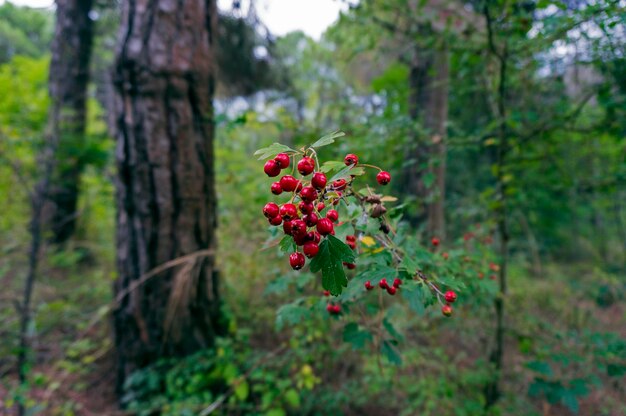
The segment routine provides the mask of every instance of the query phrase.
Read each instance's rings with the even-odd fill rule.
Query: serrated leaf
[[[388,340],[384,340],[381,346],[381,351],[386,357],[390,363],[397,365],[402,365],[402,359],[395,347],[392,341]]]
[[[371,333],[368,331],[359,329],[359,325],[353,322],[344,327],[343,336],[343,341],[352,344],[352,348],[356,350],[361,349],[367,344],[365,343],[371,342],[373,338]]]
[[[326,239],[320,243],[318,254],[313,259],[310,264],[310,268],[312,272],[322,271],[322,285],[324,289],[329,291],[334,296],[341,294],[343,288],[347,286],[348,281],[343,268],[343,263],[353,263],[355,260],[355,255],[352,249],[346,244],[332,235],[328,235]]]
[[[294,153],[297,151],[285,145],[278,143],[274,143],[267,147],[257,150],[254,154],[254,156],[258,156],[258,160],[267,159],[276,156],[276,154],[286,152],[290,152]]]
[[[290,252],[294,252],[296,250],[296,246],[295,242],[291,236],[284,236],[281,240],[279,244],[280,249],[281,251],[286,253]]]
[[[339,179],[346,179],[350,177],[351,176],[360,176],[364,174],[365,172],[364,168],[360,167],[355,167],[353,165],[347,166],[337,173],[332,177],[329,179],[329,183]]]
[[[334,143],[335,139],[340,137],[345,136],[345,133],[341,131],[337,130],[330,133],[324,136],[311,145],[310,147],[314,148],[318,148]]]
[[[328,161],[324,163],[323,163],[321,167],[320,166],[320,171],[327,173],[333,171],[337,171],[344,168],[345,166],[346,165],[342,162],[336,161]]]
[[[548,377],[552,376],[553,374],[552,370],[549,364],[550,363],[539,361],[531,361],[526,364],[526,367],[533,371]]]
[[[286,324],[295,324],[306,318],[310,313],[309,308],[302,306],[301,303],[302,299],[299,299],[291,303],[282,306],[278,309],[277,314],[276,325],[279,330]]]

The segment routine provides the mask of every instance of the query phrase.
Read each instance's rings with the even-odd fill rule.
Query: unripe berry
[[[391,180],[391,175],[388,173],[390,172],[382,171],[378,173],[376,178],[378,183],[381,185],[387,185]]]
[[[311,241],[307,242],[303,245],[303,251],[305,255],[309,258],[315,257],[317,254],[319,250],[319,248],[318,244]]]
[[[312,213],[314,209],[314,205],[311,203],[306,202],[302,201],[298,206],[302,214],[308,214]]]
[[[283,191],[283,190],[279,182],[273,182],[271,186],[271,192],[275,195],[280,195]]]
[[[447,317],[449,317],[451,316],[453,311],[451,306],[449,305],[443,305],[441,309],[443,315]]]
[[[298,217],[296,205],[289,203],[286,204],[283,204],[280,208],[279,212],[282,217],[286,220],[290,220]]]
[[[289,256],[289,260],[291,267],[295,270],[300,270],[305,264],[305,258],[303,254],[298,252],[294,252]]]
[[[367,291],[368,289],[368,291],[373,289],[374,287],[369,280],[367,281],[366,281],[364,285],[366,289]]]
[[[398,288],[402,284],[402,280],[398,278],[395,278],[393,284],[394,287]]]
[[[318,192],[313,187],[309,186],[303,188],[300,192],[300,196],[304,202],[312,202],[317,199],[318,195]]]
[[[333,223],[332,223],[330,219],[326,218],[323,218],[318,221],[317,226],[317,231],[322,235],[327,235],[332,233],[334,229]]]
[[[297,169],[300,174],[304,176],[306,176],[313,172],[315,168],[315,163],[313,159],[309,157],[304,157],[298,162],[297,167]]]
[[[434,236],[431,240],[432,245],[436,247],[440,244],[440,242],[439,238],[435,237]]]
[[[326,219],[327,218],[333,222],[336,222],[338,219],[339,215],[337,211],[335,210],[329,210],[326,215]]]
[[[457,299],[457,294],[453,291],[450,290],[445,293],[444,297],[447,303],[454,303]]]
[[[274,159],[277,163],[279,165],[280,169],[284,169],[290,166],[290,158],[288,154],[284,153],[278,153]]]
[[[340,179],[333,181],[332,185],[333,189],[338,190],[342,190],[346,188],[347,184],[346,180],[344,179]]]
[[[263,214],[268,218],[272,218],[278,215],[279,215],[279,208],[277,204],[272,202],[265,204],[264,208],[263,209]]]
[[[264,172],[270,177],[274,177],[279,175],[280,173],[280,168],[275,160],[269,160],[265,163],[264,168]]]
[[[344,162],[346,166],[355,165],[358,163],[358,157],[354,154],[347,154],[344,159]]]
[[[283,190],[287,192],[293,192],[297,188],[299,181],[294,177],[290,175],[284,175],[280,180],[280,184]]]
[[[325,174],[321,172],[317,172],[313,174],[311,181],[311,185],[317,189],[319,190],[324,189],[327,183],[327,178]]]
[[[398,289],[394,286],[390,286],[386,289],[389,295],[395,295],[397,290]]]
[[[319,219],[317,214],[315,213],[311,213],[309,214],[304,216],[303,219],[307,226],[312,227],[316,225]]]
[[[277,226],[281,224],[282,223],[282,219],[278,214],[277,216],[269,219],[269,223],[274,226]]]
[[[379,281],[379,286],[381,289],[385,289],[389,287],[387,280],[384,278]]]

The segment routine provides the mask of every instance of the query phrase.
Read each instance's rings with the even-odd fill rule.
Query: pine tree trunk
[[[57,145],[56,160],[46,206],[43,213],[43,220],[46,231],[50,232],[52,242],[57,244],[62,243],[72,236],[75,228],[80,176],[83,168],[82,150],[84,146],[84,140],[86,120],[86,101],[93,36],[93,21],[88,17],[94,0],[56,0],[56,20],[54,37],[51,49],[51,57],[49,81],[49,91],[51,102],[49,121],[49,131]]]
[[[123,2],[123,17],[114,75],[115,95],[114,104],[117,170],[117,257],[119,276],[115,284],[115,294],[119,297],[135,286],[140,278],[159,265],[188,254],[215,248],[216,200],[214,185],[214,127],[212,99],[214,92],[214,30],[217,14],[215,0],[147,1],[131,0]],[[212,346],[216,335],[222,333],[217,273],[213,254],[197,257],[179,267],[168,269],[147,280],[124,296],[114,314],[114,321],[118,368],[118,392],[129,373],[163,357],[188,355],[200,349]]]

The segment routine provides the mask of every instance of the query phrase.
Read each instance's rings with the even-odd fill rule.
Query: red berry
[[[298,162],[297,167],[298,172],[304,176],[306,176],[313,172],[315,168],[315,163],[313,159],[309,157],[304,157]]]
[[[347,235],[346,237],[346,241],[350,241],[355,242],[356,240],[356,236],[352,235]]]
[[[344,159],[344,162],[346,166],[355,165],[358,163],[358,157],[354,154],[347,154]]]
[[[439,238],[435,237],[434,236],[431,240],[432,245],[436,247],[437,246],[441,243],[440,242]]]
[[[295,191],[297,192],[295,193],[299,193],[303,188],[303,185],[301,181],[298,181]]]
[[[269,219],[269,223],[274,226],[277,226],[281,224],[282,223],[282,219],[278,214],[277,216]]]
[[[307,241],[311,241],[317,243],[318,245],[321,240],[321,236],[318,232],[314,231],[310,231],[312,232],[307,233]]]
[[[280,173],[280,168],[275,160],[269,160],[265,163],[264,168],[264,172],[270,177],[274,177],[279,175]]]
[[[297,188],[299,181],[294,177],[290,175],[284,175],[280,180],[280,184],[283,190],[287,192],[293,192]]]
[[[298,206],[302,214],[309,214],[313,212],[314,208],[313,204],[302,201]]]
[[[384,278],[379,281],[379,286],[381,289],[385,289],[389,287],[387,280]]]
[[[309,258],[315,257],[319,251],[319,247],[317,243],[310,241],[306,242],[303,246],[303,251],[305,255]]]
[[[402,284],[402,280],[398,278],[395,278],[393,284],[394,287],[398,288]]]
[[[444,252],[443,251],[442,256],[446,261],[449,257],[449,254],[447,252]]]
[[[271,192],[275,195],[280,195],[283,191],[283,190],[279,182],[273,182],[271,186]]]
[[[309,214],[304,216],[303,219],[307,226],[312,227],[316,225],[318,221],[318,215],[315,213],[311,213]]]
[[[333,306],[333,314],[337,315],[337,314],[341,313],[341,306],[338,304],[337,304]]]
[[[346,188],[347,184],[346,180],[344,179],[339,179],[334,181],[333,180],[332,187],[336,190],[342,190]]]
[[[326,290],[324,290],[323,293],[324,296],[326,297],[330,296],[330,291]]]
[[[499,271],[500,268],[499,265],[496,264],[492,262],[490,262],[489,267],[492,271]]]
[[[334,206],[338,205],[342,196],[342,192],[338,191],[337,192],[337,199],[334,200],[333,203]]]
[[[298,252],[294,252],[289,256],[289,260],[291,267],[295,270],[300,270],[305,264],[305,258],[303,254]]]
[[[366,281],[364,285],[366,289],[367,291],[368,289],[368,291],[373,289],[374,287],[369,280],[367,281]]]
[[[484,278],[484,274],[483,272],[479,272],[478,275],[479,279],[483,279]]]
[[[391,287],[387,287],[387,289],[386,289],[388,293],[388,294],[392,295],[396,295],[395,294],[397,290],[398,289],[394,286],[389,286]]]
[[[441,309],[443,315],[447,317],[449,317],[451,316],[453,311],[451,306],[449,305],[443,305]]]
[[[355,250],[356,246],[356,245],[355,241],[351,241],[349,240],[346,242],[349,247],[353,250]]]
[[[333,314],[334,310],[334,306],[332,304],[328,303],[326,309],[330,314]]]
[[[291,221],[287,220],[286,219],[283,223],[283,230],[286,235],[291,235],[292,231],[291,225]]]
[[[318,195],[318,192],[313,187],[309,186],[303,188],[300,192],[300,196],[304,202],[312,202],[317,199]]]
[[[323,202],[319,202],[316,207],[316,209],[319,213],[320,212],[325,208],[325,204]]]
[[[331,234],[334,229],[333,223],[332,223],[330,219],[326,218],[323,218],[318,221],[317,226],[317,231],[322,235],[326,235]]]
[[[326,219],[327,218],[333,222],[336,222],[338,219],[339,215],[337,211],[333,209],[334,210],[329,210],[326,215]]]
[[[386,185],[391,182],[391,177],[389,173],[390,172],[382,171],[378,173],[376,178],[378,183],[381,185]]]
[[[356,264],[352,263],[347,263],[345,262],[342,264],[350,270],[354,270],[356,268]]]
[[[308,240],[308,234],[305,232],[297,234],[293,233],[292,233],[294,241],[295,242],[297,246],[303,246]]]
[[[321,172],[317,172],[313,174],[311,181],[311,185],[315,188],[319,190],[324,189],[327,183],[327,178],[325,174]]]
[[[450,290],[445,293],[444,297],[447,303],[454,303],[457,299],[457,294],[453,291]]]
[[[290,166],[290,158],[288,154],[284,153],[278,153],[274,159],[277,163],[279,165],[280,169],[284,169]]]
[[[279,213],[279,208],[277,204],[272,202],[268,203],[264,206],[263,211],[264,215],[268,218],[272,218],[278,215]]]
[[[305,235],[306,233],[306,224],[303,220],[299,219],[294,219],[296,220],[291,221],[291,225],[292,235],[296,236],[297,235]]]
[[[296,205],[289,203],[286,204],[283,204],[280,208],[279,212],[282,217],[286,220],[290,220],[298,217]]]

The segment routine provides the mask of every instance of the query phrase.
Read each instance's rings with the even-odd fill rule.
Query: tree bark
[[[87,88],[89,80],[89,65],[91,56],[93,36],[93,21],[88,17],[94,0],[57,0],[55,31],[51,51],[51,59],[49,75],[49,93],[51,100],[50,123],[50,134],[55,135],[52,139],[57,143],[56,161],[46,206],[43,213],[43,220],[46,231],[50,232],[52,242],[58,244],[63,243],[72,236],[75,228],[80,176],[84,165],[82,153],[85,136]]]
[[[114,286],[116,296],[130,290],[113,313],[118,370],[118,393],[130,372],[151,364],[163,357],[188,355],[200,349],[212,346],[216,335],[223,333],[218,287],[218,278],[213,255],[198,257],[175,270],[169,268],[134,288],[133,284],[153,268],[175,258],[202,250],[215,249],[216,199],[214,184],[214,125],[212,100],[214,93],[214,41],[217,13],[215,0],[128,0],[123,3],[123,15],[113,80],[115,89],[114,105],[117,171],[117,259],[119,276]]]

